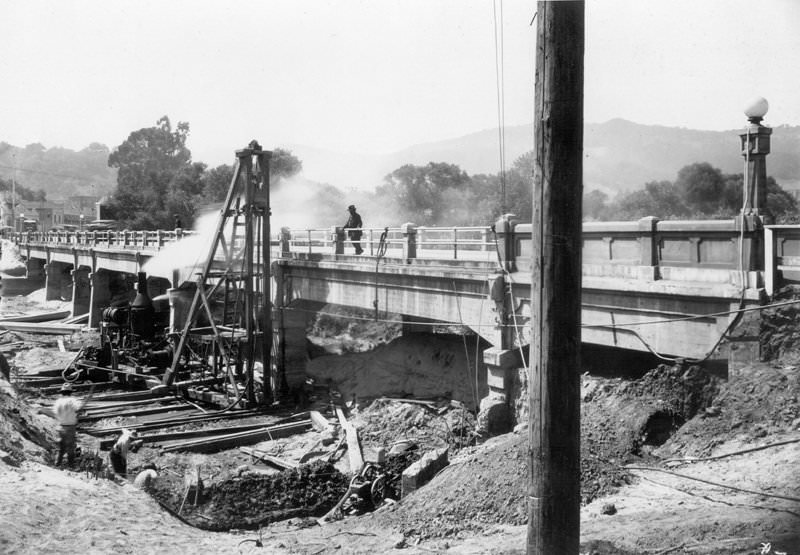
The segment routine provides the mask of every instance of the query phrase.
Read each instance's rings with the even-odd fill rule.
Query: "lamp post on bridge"
[[[751,101],[745,108],[744,112],[749,120],[744,132],[740,134],[742,154],[745,160],[742,211],[738,218],[743,234],[742,259],[747,276],[744,287],[758,287],[760,283],[759,273],[764,270],[764,255],[763,226],[772,222],[767,205],[767,187],[766,156],[770,151],[770,138],[772,129],[761,124],[769,106],[766,99],[759,97]]]
[[[769,107],[767,100],[759,96],[747,105],[744,111],[749,120],[744,133],[740,134],[742,154],[746,162],[744,180],[744,201],[742,210],[744,215],[752,215],[760,219],[762,223],[768,223],[769,213],[766,205],[767,195],[766,180],[767,180],[765,156],[770,153],[770,138],[772,129],[761,124],[763,118],[767,112]]]

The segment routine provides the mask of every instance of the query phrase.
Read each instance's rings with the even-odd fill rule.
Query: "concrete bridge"
[[[489,387],[506,391],[511,368],[523,366],[530,333],[530,296],[532,272],[531,226],[505,216],[491,227],[425,228],[407,224],[399,228],[364,229],[364,254],[356,257],[341,228],[292,230],[284,228],[271,244],[274,312],[278,360],[290,383],[300,379],[307,358],[305,332],[308,319],[329,304],[377,310],[378,318],[400,318],[406,331],[422,330],[444,323],[468,327],[487,341],[483,356]],[[702,221],[660,221],[653,217],[631,222],[600,222],[583,224],[583,342],[637,350],[684,358],[726,358],[718,343],[741,309],[761,304],[782,284],[800,278],[800,226],[761,226],[756,218],[746,216],[728,220]],[[90,313],[89,326],[98,326],[101,311],[119,290],[131,289],[134,277],[152,257],[191,233],[174,232],[22,233],[14,237],[27,261],[28,275],[44,274],[48,298],[72,298],[74,315]],[[149,272],[148,288],[153,296],[177,287],[185,279],[191,279],[191,269],[169,268]]]

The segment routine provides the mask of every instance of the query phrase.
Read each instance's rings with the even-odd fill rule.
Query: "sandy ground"
[[[368,515],[320,527],[303,528],[307,521],[296,520],[270,526],[262,531],[263,547],[256,547],[257,532],[214,533],[193,529],[162,510],[151,497],[130,485],[94,479],[75,472],[61,471],[31,462],[17,468],[0,465],[0,520],[0,551],[7,553],[143,553],[384,553],[396,551],[407,553],[524,553],[526,526],[493,526],[476,535],[465,535],[428,541],[415,546],[404,542],[402,530],[375,527],[384,515]],[[761,553],[763,543],[772,543],[772,552],[798,553],[800,538],[800,507],[796,502],[745,493],[739,493],[661,473],[635,471],[642,479],[611,496],[594,502],[582,509],[582,553]],[[707,480],[727,482],[742,488],[763,490],[775,495],[800,496],[800,487],[795,472],[800,455],[798,443],[734,457],[690,465],[677,471]],[[614,504],[617,514],[602,515],[603,506]]]
[[[55,425],[31,409],[32,400],[17,396],[5,381],[0,387],[0,553],[20,554],[193,553],[446,553],[469,554],[525,552],[524,500],[528,432],[523,428],[462,451],[451,459],[451,466],[418,492],[374,513],[320,526],[312,519],[294,519],[252,531],[217,533],[194,529],[163,509],[152,497],[127,483],[99,479],[45,465],[49,455],[36,445],[43,434],[53,441]],[[750,377],[729,382],[716,401],[717,416],[697,415],[661,449],[671,457],[718,455],[789,440],[791,443],[714,460],[668,465],[651,458],[610,462],[653,467],[735,487],[730,489],[654,470],[632,470],[631,482],[581,508],[581,553],[586,555],[691,553],[700,554],[799,554],[800,548],[800,398],[796,365],[764,366],[752,370]],[[37,343],[36,337],[5,339],[2,347],[14,355],[14,363],[27,370],[61,361],[51,339]],[[610,382],[605,393],[593,395],[597,400],[614,390]],[[640,395],[632,385],[619,388]],[[605,433],[597,441],[612,437]]]

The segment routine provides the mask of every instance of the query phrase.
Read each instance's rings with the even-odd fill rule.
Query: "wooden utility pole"
[[[539,1],[537,11],[537,45],[535,84],[535,156],[533,199],[533,269],[531,295],[532,313],[530,388],[530,487],[527,553],[540,555],[579,554],[580,496],[580,372],[581,261],[583,102],[584,1],[551,1]]]

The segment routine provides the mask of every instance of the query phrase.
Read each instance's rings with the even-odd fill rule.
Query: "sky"
[[[196,0],[0,0],[0,140],[19,146],[35,143],[81,149],[96,141],[115,148],[135,129],[152,126],[162,115],[191,124],[188,144],[195,159],[213,165],[232,162],[233,152],[255,138],[266,148],[302,144],[343,152],[374,154],[396,151],[412,145],[457,137],[498,126],[495,21],[501,18],[504,125],[530,124],[533,119],[533,96],[536,2],[516,0],[266,0],[252,2]],[[744,125],[743,107],[755,96],[767,97],[771,105],[765,121],[768,125],[800,124],[800,0],[586,0],[585,121],[595,124],[619,117],[641,123],[714,130],[736,129]]]

